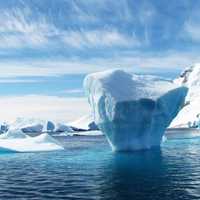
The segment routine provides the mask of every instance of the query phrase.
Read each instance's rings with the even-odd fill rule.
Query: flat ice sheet
[[[63,150],[64,148],[53,138],[47,134],[42,134],[36,137],[31,137],[27,136],[24,138],[18,138],[2,137],[0,140],[0,152],[5,152],[3,151],[10,152],[37,152],[48,151]]]

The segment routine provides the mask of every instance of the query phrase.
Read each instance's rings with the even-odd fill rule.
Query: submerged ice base
[[[184,102],[185,97],[187,93],[187,87],[179,87],[175,84],[169,81],[161,79],[157,77],[132,75],[121,70],[112,70],[93,74],[87,76],[84,81],[84,87],[90,103],[94,117],[95,122],[106,136],[113,150],[118,151],[129,151],[145,149],[149,149],[154,146],[160,146],[165,129],[167,128],[174,117],[176,116]]]

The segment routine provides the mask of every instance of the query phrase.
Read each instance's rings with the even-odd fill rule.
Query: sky
[[[73,120],[81,115],[90,112],[82,87],[84,76],[89,73],[114,68],[122,68],[131,72],[157,74],[174,77],[185,68],[199,61],[200,39],[200,0],[116,0],[19,0],[0,0],[0,107],[4,114],[0,118],[0,120],[9,120],[19,117],[28,117],[49,118],[68,121]],[[71,112],[74,107],[79,108],[80,112]]]

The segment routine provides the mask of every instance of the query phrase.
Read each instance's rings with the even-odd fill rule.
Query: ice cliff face
[[[188,93],[185,101],[185,105],[183,108],[171,124],[170,127],[185,127],[194,126],[198,125],[195,123],[200,123],[199,115],[200,113],[200,64],[196,64],[191,67],[185,70],[174,82],[180,85],[181,86],[185,86],[189,88]]]
[[[84,86],[94,117],[95,122],[106,136],[113,150],[118,151],[128,151],[144,149],[148,149],[154,146],[159,146],[161,142],[165,130],[169,125],[172,120],[178,113],[184,101],[187,91],[187,87],[179,87],[173,83],[165,80],[150,76],[144,76],[132,75],[121,70],[113,70],[92,74],[87,76],[84,81]]]

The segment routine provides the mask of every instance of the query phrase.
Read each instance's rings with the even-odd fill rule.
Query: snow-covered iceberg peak
[[[187,97],[188,102],[189,101],[195,99],[195,98],[200,96],[200,63],[196,63],[198,64],[195,64],[189,68],[185,69],[178,78],[174,80],[174,82],[180,84],[178,85],[183,85],[188,87],[189,89]]]
[[[185,70],[181,74],[178,78],[173,81],[181,86],[185,86],[188,87],[188,93],[185,101],[185,105],[184,107],[173,121],[170,126],[171,127],[195,127],[193,128],[199,127],[200,129],[200,118],[199,120],[200,114],[200,105],[199,107],[200,101],[200,64],[197,63],[190,67]]]
[[[161,142],[165,130],[169,125],[172,120],[178,113],[184,101],[187,91],[187,87],[180,87],[169,81],[153,76],[132,75],[121,70],[110,70],[107,71],[91,74],[86,77],[84,81],[84,87],[90,103],[94,117],[95,122],[106,136],[113,150],[118,151],[128,151],[144,149],[148,149],[154,146],[159,146]]]

